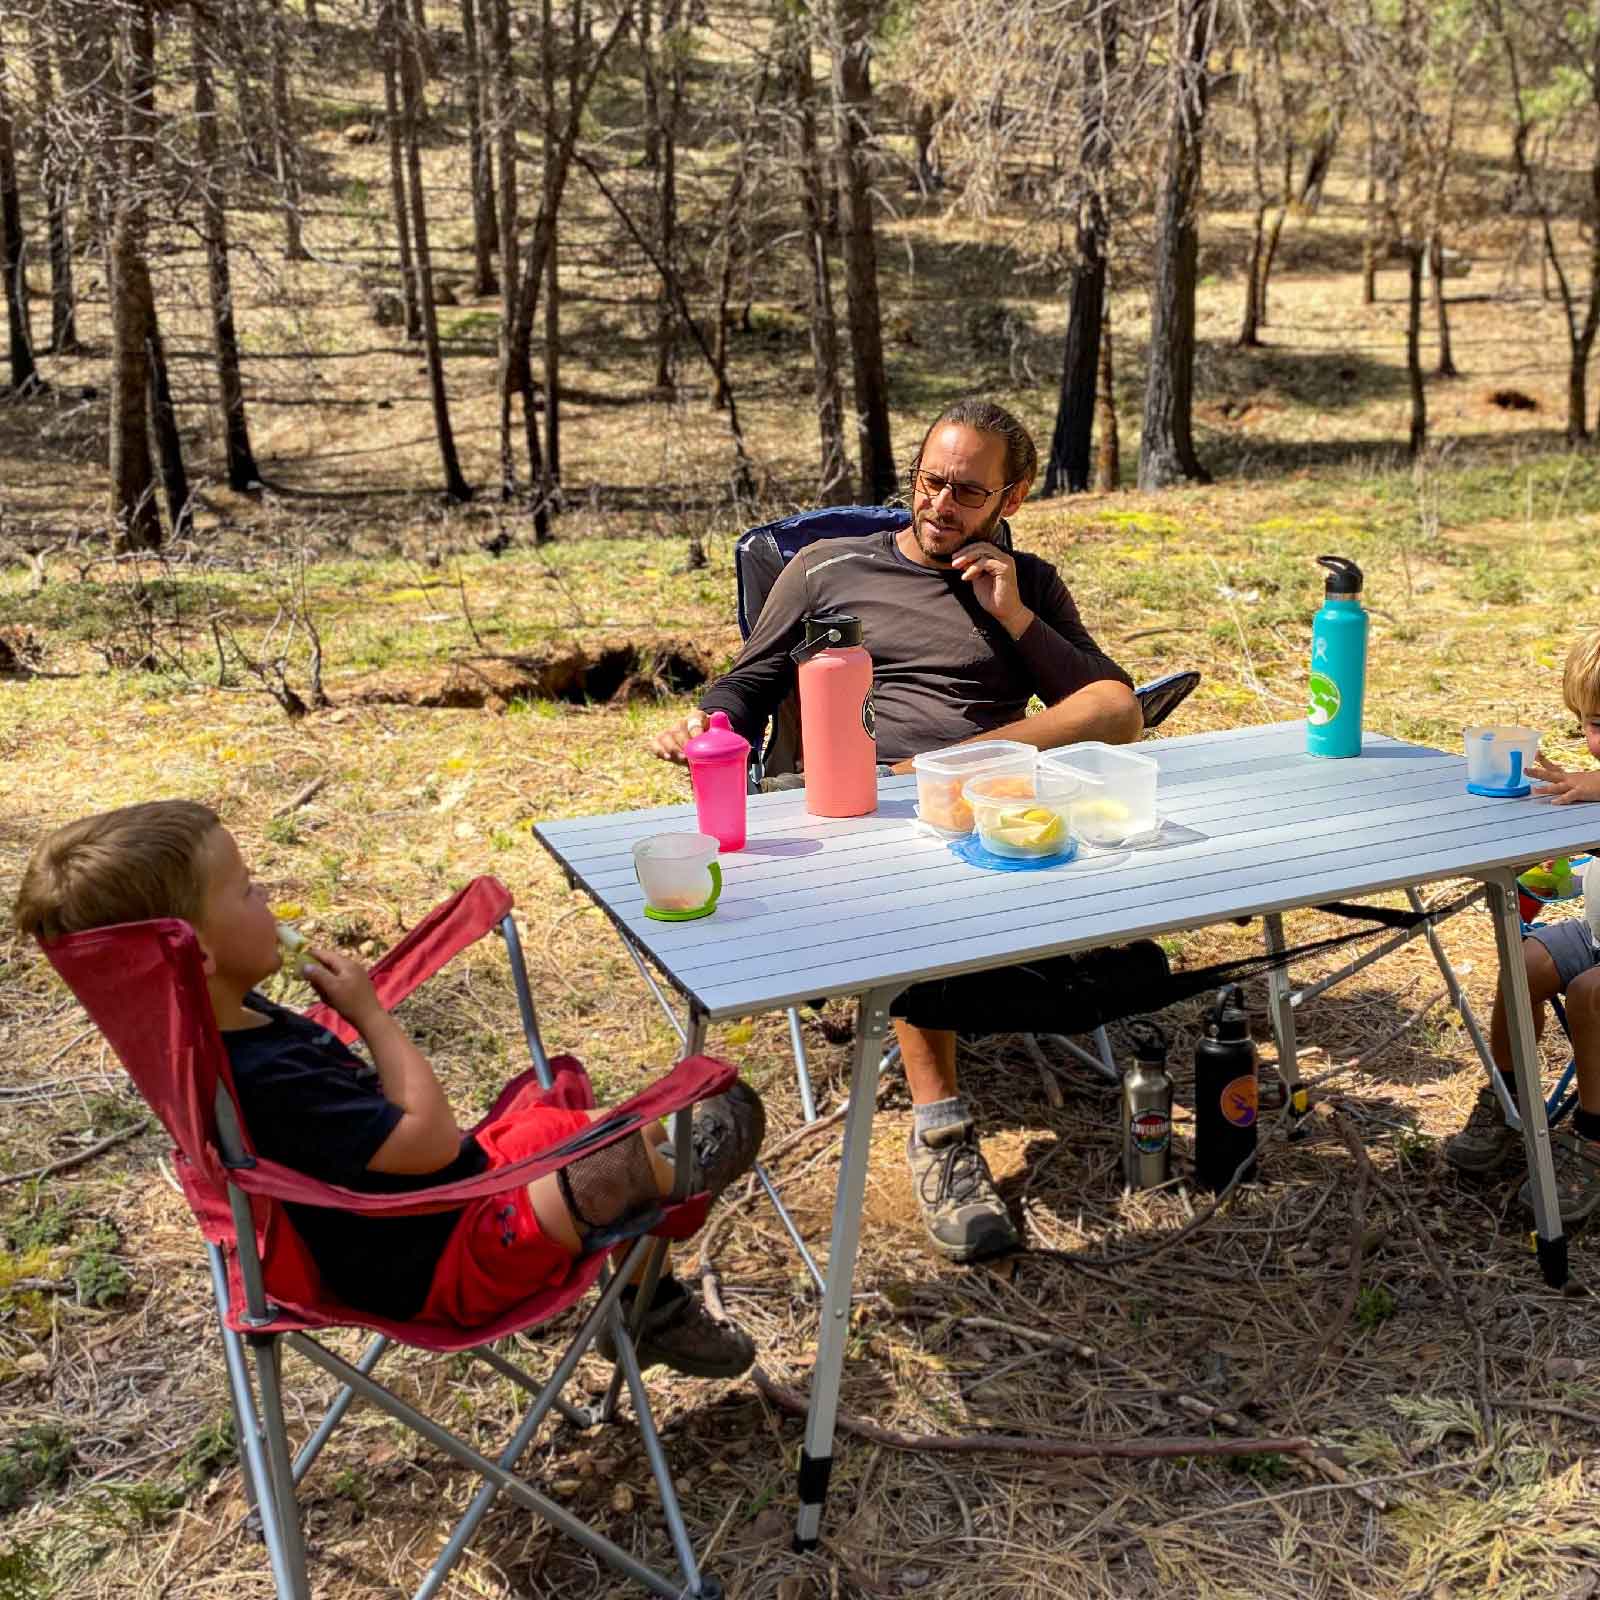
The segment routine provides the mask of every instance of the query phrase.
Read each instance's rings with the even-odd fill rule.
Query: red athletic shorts
[[[567,1276],[576,1256],[542,1232],[525,1185],[508,1192],[471,1201],[450,1236],[434,1272],[430,1292],[421,1316],[426,1320],[450,1320],[465,1328],[478,1327],[542,1288],[558,1284]],[[486,1155],[491,1170],[554,1147],[590,1123],[587,1111],[543,1104],[535,1085],[474,1136]]]

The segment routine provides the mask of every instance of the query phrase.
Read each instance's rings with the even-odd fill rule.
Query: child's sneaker
[[[1561,1221],[1564,1227],[1576,1227],[1588,1221],[1600,1206],[1600,1142],[1586,1140],[1570,1128],[1552,1131],[1550,1142]],[[1520,1189],[1519,1200],[1530,1212],[1533,1208],[1534,1179],[1530,1176]]]
[[[714,1320],[699,1298],[669,1274],[660,1280],[636,1346],[641,1370],[661,1363],[681,1374],[707,1379],[734,1378],[746,1371],[754,1361],[755,1347],[749,1336],[736,1326]],[[617,1350],[609,1328],[602,1328],[595,1341],[595,1350],[606,1359],[615,1362]],[[624,1323],[631,1323],[635,1292],[631,1285],[623,1291],[620,1304]]]
[[[1443,1143],[1442,1152],[1446,1161],[1458,1170],[1475,1175],[1487,1175],[1497,1171],[1521,1154],[1524,1145],[1520,1133],[1506,1124],[1503,1107],[1491,1087],[1481,1088],[1469,1117],[1463,1128]]]

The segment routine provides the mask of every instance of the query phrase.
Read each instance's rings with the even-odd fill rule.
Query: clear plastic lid
[[[1038,754],[1034,746],[1010,740],[990,740],[950,747],[918,755],[913,758],[913,771],[941,777],[971,777],[995,767],[1011,770],[1032,771]]]

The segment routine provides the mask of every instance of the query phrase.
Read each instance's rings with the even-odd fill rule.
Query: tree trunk
[[[1405,248],[1408,266],[1407,372],[1411,403],[1409,453],[1414,458],[1420,454],[1426,444],[1427,426],[1426,399],[1420,360],[1420,334],[1422,315],[1422,283],[1424,267],[1424,246],[1408,242]]]
[[[1267,231],[1257,283],[1256,320],[1258,329],[1267,326],[1270,321],[1268,299],[1269,285],[1284,225],[1288,215],[1288,204],[1283,204],[1278,207],[1272,223]]]
[[[151,456],[146,397],[149,371],[148,343],[154,328],[153,296],[146,258],[147,198],[145,187],[153,154],[155,129],[153,0],[130,0],[123,15],[121,44],[123,92],[120,167],[108,254],[112,347],[111,401],[109,433],[113,548],[119,550],[159,547],[162,535]]]
[[[250,441],[243,390],[239,346],[233,316],[229,251],[207,12],[199,2],[191,10],[191,50],[196,139],[200,165],[199,182],[208,271],[208,285],[225,454],[229,486],[238,493],[259,486],[259,472]]]
[[[646,66],[646,78],[655,82],[654,102],[658,119],[655,142],[656,160],[657,245],[661,260],[669,274],[677,271],[676,141],[684,95],[684,71],[678,34],[682,19],[682,0],[664,0],[653,65]],[[669,289],[664,281],[658,294],[657,310],[655,387],[668,393],[674,389],[677,321]]]
[[[438,75],[437,59],[426,19],[425,0],[411,0],[410,11],[410,26],[413,43],[422,76],[428,81]],[[405,20],[403,8],[397,15],[397,20],[403,24]]]
[[[1369,113],[1364,205],[1365,224],[1362,253],[1362,305],[1373,305],[1377,299],[1375,291],[1379,244],[1379,231],[1377,211],[1378,182],[1377,177],[1377,129],[1375,117]]]
[[[403,36],[392,8],[393,0],[386,0],[391,8],[386,40],[391,57],[395,57],[401,93],[406,166],[414,247],[416,297],[421,315],[424,346],[432,406],[447,501],[459,504],[471,499],[471,490],[460,469],[449,412],[433,291],[431,258],[418,138],[422,93],[421,64],[412,39]]]
[[[1113,492],[1120,487],[1120,449],[1114,385],[1111,306],[1107,298],[1104,313],[1104,324],[1101,337],[1096,404],[1098,433],[1096,488],[1102,492]]]
[[[254,72],[261,55],[254,18],[248,0],[227,0],[226,19],[229,52],[234,63],[233,76],[237,116],[244,139],[247,158],[256,171],[266,172],[270,164],[272,143],[270,114]]]
[[[555,222],[570,171],[585,109],[598,76],[620,36],[627,14],[621,13],[604,41],[595,47],[580,36],[573,41],[567,103],[559,116],[556,111],[554,69],[548,64],[555,40],[551,0],[542,0],[542,21],[546,63],[544,84],[546,136],[541,204],[519,274],[514,313],[503,335],[500,388],[502,426],[508,436],[512,396],[522,395],[524,434],[530,469],[530,481],[546,490],[549,486],[542,463],[537,411],[531,368],[532,329],[547,268],[547,257],[555,242]],[[536,540],[546,536],[544,492],[536,494],[534,507]]]
[[[1435,231],[1429,239],[1429,263],[1439,343],[1437,377],[1452,378],[1460,376],[1453,360],[1449,321],[1444,291],[1444,269],[1442,241]]]
[[[546,258],[546,273],[544,314],[545,470],[544,495],[552,510],[559,510],[561,466],[560,342],[561,308],[559,269],[559,242],[554,240]]]
[[[25,249],[15,151],[14,127],[6,85],[6,64],[3,38],[0,34],[0,272],[3,276],[7,311],[9,359],[12,391],[25,394],[40,383],[33,354],[25,266]]]
[[[412,251],[396,61],[398,24],[393,15],[393,8],[400,0],[382,0],[390,10],[390,33],[395,37],[382,46],[386,127],[389,156],[391,200],[397,234],[406,339],[413,340],[421,338],[422,322],[416,291],[416,277]],[[380,11],[380,27],[385,12]]]
[[[1264,297],[1262,275],[1265,251],[1265,217],[1268,208],[1265,203],[1258,203],[1254,212],[1251,248],[1247,265],[1242,322],[1236,344],[1243,348],[1259,347],[1260,308]]]
[[[1044,495],[1085,492],[1089,488],[1100,341],[1104,318],[1110,229],[1103,199],[1103,186],[1110,174],[1111,148],[1107,123],[1109,80],[1117,65],[1119,20],[1116,5],[1107,0],[1099,8],[1097,47],[1084,52],[1079,144],[1086,194],[1080,201],[1060,391],[1043,491]]]
[[[493,162],[482,124],[482,64],[476,16],[478,0],[461,0],[465,65],[464,99],[467,113],[469,156],[474,232],[474,293],[483,297],[498,290],[493,265],[497,228],[495,216]]]
[[[500,310],[497,387],[499,406],[500,492],[502,501],[511,501],[517,492],[511,425],[512,396],[518,393],[519,374],[513,368],[513,340],[519,300],[518,190],[515,141],[516,109],[515,84],[511,66],[509,0],[485,0],[490,79],[500,182],[499,208]]]
[[[148,367],[147,401],[170,523],[175,538],[187,537],[192,528],[191,493],[183,456],[164,348],[157,318],[152,314],[147,345]]]
[[[1196,457],[1192,440],[1192,394],[1198,238],[1195,204],[1199,187],[1206,94],[1205,68],[1217,0],[1179,0],[1180,33],[1172,67],[1173,106],[1165,175],[1158,205],[1149,357],[1138,478],[1141,489],[1159,489],[1183,480],[1207,482],[1211,479]]]
[[[872,101],[869,63],[875,13],[873,0],[835,0],[832,10],[832,94],[839,191],[840,234],[844,260],[863,500],[877,504],[893,494],[898,480],[892,452],[882,334],[869,161]]]
[[[295,141],[289,82],[289,42],[282,0],[268,0],[271,50],[271,127],[274,169],[283,199],[286,236],[285,254],[288,260],[309,259],[302,238],[301,193],[298,150]]]
[[[822,164],[819,151],[809,35],[799,21],[790,24],[782,55],[785,82],[792,108],[792,143],[799,180],[804,223],[801,242],[810,267],[806,276],[814,397],[818,420],[820,447],[818,501],[825,505],[848,504],[853,495],[844,429],[837,329],[831,287]]]
[[[56,149],[52,134],[55,95],[52,56],[55,32],[38,14],[31,19],[30,42],[34,60],[36,122],[35,155],[46,204],[48,248],[51,283],[51,332],[49,350],[60,355],[81,350],[75,328],[76,311],[68,205],[69,169],[65,153]]]

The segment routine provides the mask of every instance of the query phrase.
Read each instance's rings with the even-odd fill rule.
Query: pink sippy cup
[[[696,803],[699,830],[716,838],[723,852],[742,850],[746,841],[746,805],[750,743],[732,729],[726,713],[712,711],[706,731],[685,743],[685,757],[689,765]]]

